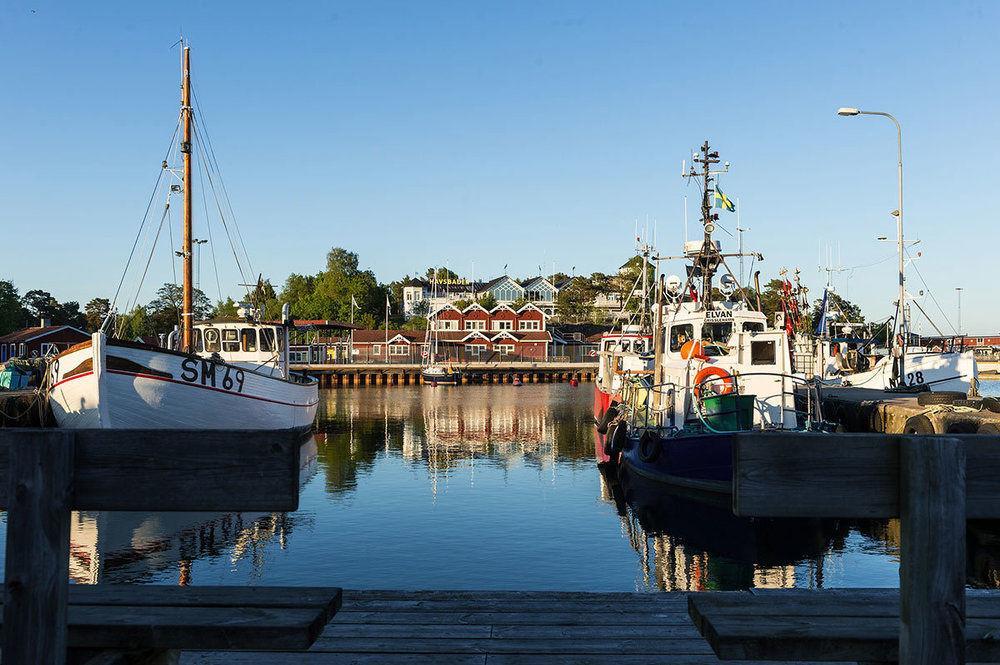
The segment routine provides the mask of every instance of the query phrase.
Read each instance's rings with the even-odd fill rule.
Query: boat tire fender
[[[988,434],[996,436],[1000,436],[1000,427],[997,423],[991,422],[984,422],[979,425],[977,432],[979,434]]]
[[[1000,399],[993,397],[985,397],[982,401],[982,408],[996,413],[1000,413]]]
[[[626,425],[623,423],[618,423],[614,428],[608,438],[609,444],[609,454],[618,454],[624,451],[628,441],[628,434]]]
[[[618,411],[616,407],[611,405],[596,423],[597,431],[602,434],[607,434],[609,430],[609,425],[618,415]]]
[[[934,426],[930,419],[925,415],[917,415],[907,419],[904,425],[902,433],[906,434],[929,435],[935,434]]]
[[[918,404],[922,406],[934,405],[951,404],[956,400],[961,399],[966,399],[966,394],[961,392],[953,391],[943,391],[935,392],[931,391],[927,392],[919,393],[917,397]]]
[[[641,436],[639,440],[638,452],[641,460],[647,463],[653,463],[658,459],[661,449],[661,440],[658,434],[650,430],[646,430]]]

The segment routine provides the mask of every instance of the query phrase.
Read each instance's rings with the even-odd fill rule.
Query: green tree
[[[567,323],[579,323],[589,321],[592,317],[595,292],[589,281],[584,278],[576,278],[563,288],[557,296],[557,311],[560,321]]]
[[[239,316],[239,304],[231,297],[227,297],[226,301],[218,301],[213,309],[211,316],[213,318],[235,318]]]
[[[828,312],[827,317],[828,321],[839,324],[850,323],[865,323],[865,318],[860,307],[832,291],[828,291]],[[815,299],[814,305],[810,313],[810,321],[818,321],[820,316],[822,304],[822,297]]]
[[[427,318],[423,316],[417,316],[415,315],[403,323],[401,327],[404,330],[415,330],[422,331],[427,329]]]
[[[459,275],[456,273],[444,267],[429,267],[425,272],[425,276],[428,281],[433,280],[436,275],[437,282],[455,281],[459,279]]]
[[[20,328],[24,323],[26,316],[18,291],[12,281],[0,280],[0,335],[4,335]]]
[[[529,303],[528,299],[522,296],[516,299],[508,305],[516,311],[525,305]]]
[[[491,310],[496,307],[498,303],[492,292],[487,292],[481,295],[477,298],[477,302],[486,310]]]
[[[150,334],[168,333],[176,326],[180,325],[183,302],[183,292],[182,287],[171,283],[164,283],[156,293],[156,297],[146,308],[150,324]],[[212,306],[207,296],[199,289],[195,289],[193,295],[193,311],[195,320],[209,317],[212,310]]]
[[[120,338],[129,340],[140,339],[157,333],[145,307],[137,306],[130,312],[119,315],[116,325],[116,329]]]
[[[24,322],[28,325],[39,325],[39,321],[44,318],[54,321],[55,317],[60,313],[60,305],[56,299],[47,291],[34,289],[25,293],[22,299],[22,305],[27,314],[28,320]]]
[[[415,303],[412,310],[414,317],[421,318],[425,318],[429,315],[430,309],[430,302],[426,299],[422,299]]]
[[[470,305],[473,304],[473,301],[468,299],[461,299],[453,302],[452,305],[459,310],[463,310]]]
[[[110,301],[105,298],[94,298],[87,303],[84,308],[84,314],[86,321],[87,329],[92,332],[96,332],[100,327],[110,311]]]

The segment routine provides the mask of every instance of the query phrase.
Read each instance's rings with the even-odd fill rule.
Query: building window
[[[523,320],[519,322],[519,330],[540,330],[540,322],[537,320]]]
[[[409,351],[408,350],[408,345],[404,344],[391,344],[389,347],[389,354],[398,356],[401,355],[407,355]]]
[[[19,355],[22,357],[26,357],[26,347],[25,343],[20,343],[19,348]]]
[[[494,344],[494,350],[498,353],[507,355],[515,353],[515,344]]]
[[[437,329],[442,330],[458,330],[458,322],[454,320],[437,320],[436,325]]]
[[[381,345],[377,344],[373,344],[375,345],[372,345],[372,354],[375,355],[380,355],[381,353]]]
[[[493,330],[513,330],[513,321],[509,320],[494,320],[493,325]]]
[[[486,345],[482,344],[466,344],[464,348],[467,355],[479,357],[485,353],[487,349]]]
[[[42,342],[40,348],[42,357],[48,355],[49,353],[53,353],[57,351],[56,345],[52,343],[46,343]]]
[[[465,325],[465,330],[486,330],[486,320],[466,320]]]

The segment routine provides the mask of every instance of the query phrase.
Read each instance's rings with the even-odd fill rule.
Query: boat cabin
[[[216,355],[226,362],[254,371],[272,375],[285,376],[287,340],[287,328],[276,324],[265,324],[250,322],[244,319],[214,319],[195,323],[193,330],[194,353],[203,357],[211,357]],[[179,332],[175,330],[168,335],[167,348],[180,349]]]

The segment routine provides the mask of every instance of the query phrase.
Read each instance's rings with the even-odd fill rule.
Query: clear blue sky
[[[741,202],[747,245],[765,254],[765,275],[798,265],[816,295],[822,285],[817,256],[820,242],[839,243],[843,266],[869,265],[893,253],[874,236],[894,234],[895,134],[887,119],[836,117],[842,104],[893,112],[903,122],[908,236],[921,239],[918,266],[947,314],[955,319],[957,286],[964,286],[963,321],[968,332],[1000,331],[998,167],[1000,49],[996,40],[1000,4],[992,2],[680,3],[531,2],[117,3],[7,0],[0,9],[3,157],[0,167],[0,225],[8,242],[0,277],[82,302],[113,292],[177,116],[178,52],[170,48],[182,30],[192,43],[194,80],[255,268],[279,283],[291,272],[316,272],[332,244],[350,248],[385,282],[437,262],[479,276],[552,270],[613,271],[632,251],[635,219],[656,219],[661,250],[675,252],[682,238],[683,185],[679,162],[707,137],[733,165],[722,187]],[[888,314],[894,286],[893,260],[838,278],[840,290],[861,303],[869,316]],[[224,292],[237,295],[236,276],[215,230]],[[170,277],[165,244],[146,281],[154,286]],[[217,292],[204,262],[204,288],[214,298]],[[911,291],[925,288],[912,276]]]

